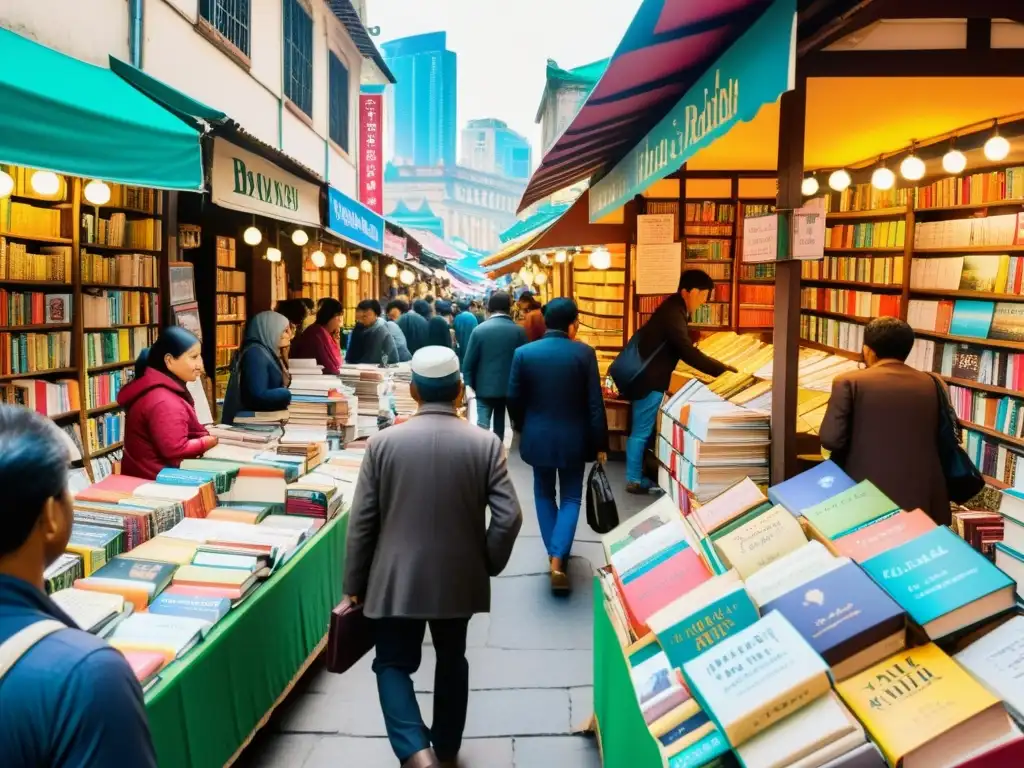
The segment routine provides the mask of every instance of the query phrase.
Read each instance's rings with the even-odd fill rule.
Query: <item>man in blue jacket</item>
[[[456,352],[461,363],[464,359],[470,342],[471,337],[478,325],[476,317],[470,312],[469,302],[463,301],[458,304],[459,312],[454,316],[453,325],[456,343]]]
[[[472,389],[476,396],[477,424],[484,429],[490,429],[493,415],[493,431],[500,439],[504,440],[508,388],[513,356],[518,348],[527,343],[526,331],[510,317],[511,297],[506,292],[495,292],[488,301],[489,318],[472,331],[463,361],[463,375],[466,386]],[[463,311],[459,317],[471,314]]]
[[[5,491],[0,538],[0,763],[7,768],[114,766],[156,768],[157,764],[150,736],[141,688],[125,658],[102,640],[75,627],[75,623],[45,593],[44,569],[65,552],[73,521],[72,500],[67,489],[68,452],[58,429],[50,420],[19,406],[0,405],[0,485]]]
[[[570,299],[558,297],[545,306],[544,320],[547,330],[542,339],[518,348],[513,358],[508,391],[509,410],[514,424],[521,433],[520,454],[524,462],[533,467],[535,501],[541,533],[549,555],[551,587],[554,592],[567,592],[570,586],[566,570],[581,507],[586,463],[595,460],[605,463],[608,444],[608,431],[596,356],[592,348],[574,339],[579,326],[577,305]],[[556,480],[561,499],[556,494]]]

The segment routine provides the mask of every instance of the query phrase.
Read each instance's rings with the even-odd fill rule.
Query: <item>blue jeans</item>
[[[626,477],[627,483],[641,483],[643,479],[643,456],[648,441],[655,427],[657,414],[663,399],[664,392],[655,391],[643,398],[632,402],[632,421],[631,432],[626,442]]]
[[[440,760],[453,761],[460,750],[467,712],[469,683],[468,664],[465,656],[468,618],[435,620],[387,618],[375,621],[376,658],[372,666],[377,678],[379,697],[389,741],[399,761],[404,762],[415,753],[433,746]],[[432,726],[428,729],[423,722],[411,677],[420,666],[425,627],[429,623],[437,660],[434,689]]]
[[[494,434],[504,441],[506,417],[506,398],[485,398],[476,397],[477,421],[478,426],[488,430],[491,428],[491,419],[493,415]]]
[[[540,531],[549,556],[560,558],[564,565],[570,554],[578,521],[582,500],[585,466],[581,464],[570,468],[534,468],[534,493]],[[556,478],[558,485],[558,492],[556,496]]]

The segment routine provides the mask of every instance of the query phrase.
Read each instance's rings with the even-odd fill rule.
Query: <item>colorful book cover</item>
[[[936,525],[926,513],[919,509],[908,512],[900,512],[870,524],[853,532],[835,539],[833,543],[839,555],[847,557],[856,562],[863,562],[887,550],[900,545],[934,529]]]
[[[671,755],[668,760],[668,768],[718,768],[718,759],[730,753],[730,746],[720,730],[716,729],[698,741],[682,750]]]
[[[802,513],[826,538],[834,539],[853,531],[886,515],[898,510],[897,505],[869,481],[866,480],[837,494],[818,504],[804,509]]]
[[[983,339],[988,337],[993,318],[995,306],[994,302],[962,299],[955,301],[949,333],[956,336],[963,336]]]
[[[158,593],[169,584],[177,568],[174,564],[138,560],[128,557],[120,556],[115,558],[93,574],[92,579],[110,579],[136,582],[147,589],[153,594]]]
[[[999,273],[1002,260],[1008,260],[1008,256],[986,255],[968,255],[964,257],[962,270],[958,289],[962,291],[994,292],[996,288],[996,278]]]
[[[717,537],[714,545],[726,566],[737,570],[740,576],[745,579],[772,562],[807,543],[807,539],[799,522],[789,511],[780,505],[777,505],[724,536]]]
[[[201,619],[214,624],[229,612],[231,607],[231,601],[225,598],[186,596],[188,595],[161,594],[149,606],[149,613],[155,613]]]
[[[865,561],[862,567],[909,615],[915,622],[922,626],[997,591],[1014,585],[1014,581],[947,527],[938,527],[933,530]]]
[[[775,504],[781,505],[795,515],[800,515],[804,509],[817,505],[842,492],[855,486],[854,481],[834,462],[827,460],[808,470],[768,489],[768,498]]]
[[[1024,304],[1007,302],[996,303],[988,338],[995,340],[1014,341],[1024,341]]]
[[[646,634],[646,621],[654,613],[669,603],[677,596],[685,593],[707,580],[712,575],[696,551],[687,547],[634,577],[627,583],[620,583],[626,609],[634,629],[638,634]]]
[[[759,618],[758,610],[741,584],[737,588],[679,622],[657,633],[657,639],[673,667],[680,668],[685,664],[732,635],[754,624]]]

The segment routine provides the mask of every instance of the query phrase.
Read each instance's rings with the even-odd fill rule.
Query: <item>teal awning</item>
[[[199,101],[166,84],[128,63],[111,56],[109,62],[112,71],[147,96],[156,101],[178,116],[190,122],[196,119],[200,119],[211,124],[223,122],[227,119],[226,114]]]
[[[0,61],[7,63],[0,72],[0,162],[114,182],[165,189],[200,190],[204,186],[199,132],[147,97],[110,70],[83,62],[0,28]]]

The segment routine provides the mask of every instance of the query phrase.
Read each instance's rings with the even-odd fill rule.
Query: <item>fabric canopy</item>
[[[606,71],[569,126],[548,151],[530,180],[519,206],[520,211],[550,194],[600,173],[618,162],[677,102],[715,60],[752,25],[770,5],[770,0],[644,0],[611,59]]]
[[[0,29],[0,88],[0,162],[109,181],[155,188],[196,191],[204,186],[199,132],[150,99],[111,71],[68,56],[27,39],[8,30]]]
[[[199,119],[211,124],[227,121],[227,115],[223,112],[198,101],[126,62],[110,56],[109,63],[112,71],[144,94],[156,101],[180,117],[190,122]]]

